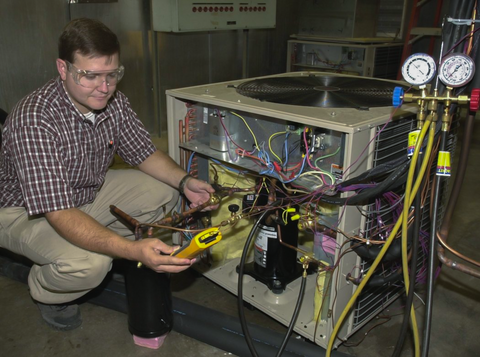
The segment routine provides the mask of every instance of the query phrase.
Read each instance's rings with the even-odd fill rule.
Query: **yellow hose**
[[[394,226],[389,236],[386,240],[384,245],[380,251],[377,257],[372,264],[367,273],[362,280],[345,307],[335,325],[329,340],[326,352],[326,357],[330,357],[337,334],[347,315],[353,306],[356,300],[379,264],[393,241],[401,225],[403,220],[399,219]],[[421,184],[425,172],[427,168],[428,162],[427,158],[430,156],[433,143],[433,139],[430,134],[424,160],[408,201],[405,197],[404,206],[410,207],[417,192]],[[431,117],[428,117],[420,133],[411,162],[409,174],[410,177],[410,171],[415,169],[415,163],[418,159],[419,152],[427,131],[431,123]],[[418,337],[418,330],[417,332],[417,339]]]
[[[405,285],[406,294],[408,294],[409,288],[409,278],[408,255],[407,239],[408,237],[408,221],[410,204],[403,207],[402,218],[402,267]],[[405,202],[413,202],[414,195],[411,195],[411,190],[416,166],[418,158],[412,159],[412,160],[407,179],[405,191]],[[416,320],[415,310],[412,304],[411,308],[410,315],[414,340],[415,355],[416,357],[420,356],[420,344],[418,328]],[[427,147],[432,148],[435,134],[435,125],[430,125],[430,129]],[[424,158],[422,166],[427,166],[431,149]],[[424,171],[421,171],[418,176],[417,180],[422,180],[424,175]],[[421,146],[421,141],[419,141],[419,142]]]

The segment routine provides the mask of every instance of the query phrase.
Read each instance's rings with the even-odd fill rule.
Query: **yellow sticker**
[[[440,151],[438,155],[437,168],[436,172],[437,176],[451,176],[451,171],[450,162],[451,164],[450,157],[450,152],[446,151]]]
[[[420,130],[416,130],[411,132],[410,132],[408,136],[408,145],[407,154],[408,156],[412,156],[414,153],[415,147],[418,139],[419,133],[420,135]]]

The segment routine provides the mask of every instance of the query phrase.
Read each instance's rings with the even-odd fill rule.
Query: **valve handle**
[[[395,87],[393,93],[392,102],[394,107],[397,108],[401,106],[404,93],[404,89],[401,87]]]
[[[228,206],[228,210],[233,214],[234,214],[239,211],[240,208],[239,205],[235,204],[231,204]]]
[[[473,88],[470,97],[470,111],[474,112],[478,111],[479,107],[480,97],[480,89],[478,88]]]

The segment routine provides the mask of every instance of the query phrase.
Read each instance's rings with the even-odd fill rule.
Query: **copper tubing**
[[[271,179],[269,186],[268,201],[267,201],[268,206],[271,206],[276,200],[276,184],[277,180],[275,179]],[[272,225],[275,219],[275,215],[271,214],[266,216],[265,220],[265,224],[268,226]]]
[[[475,114],[470,114],[467,118],[465,125],[459,161],[456,175],[450,196],[443,219],[442,224],[437,233],[440,242],[444,242],[446,244],[448,235],[451,225],[451,221],[461,189],[465,175],[472,137],[475,118]],[[444,247],[439,243],[437,243],[437,254],[440,261],[445,265],[453,269],[457,270],[475,277],[480,278],[480,271],[469,267],[446,257]],[[459,257],[463,259],[463,254],[458,254]],[[456,251],[452,250],[452,253],[456,254]]]
[[[141,223],[121,210],[115,206],[114,205],[110,205],[110,210],[115,214],[128,223],[132,228],[136,228],[140,226],[142,224]]]
[[[110,208],[111,212],[118,216],[133,228],[135,237],[135,240],[141,240],[143,235],[143,231],[141,225],[141,223],[121,210],[115,206],[110,204]]]
[[[179,120],[178,124],[179,126],[178,131],[179,129],[179,143],[182,144],[183,144],[184,140],[184,131],[183,120]],[[185,160],[184,155],[185,155],[184,150],[181,149],[180,152],[180,161],[179,166],[183,168],[185,168],[185,163],[184,165]]]

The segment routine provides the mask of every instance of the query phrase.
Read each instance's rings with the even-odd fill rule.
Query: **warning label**
[[[268,239],[277,239],[277,234],[275,228],[266,226],[261,226],[259,227],[255,242],[254,257],[255,263],[262,267],[266,268],[267,266]]]

